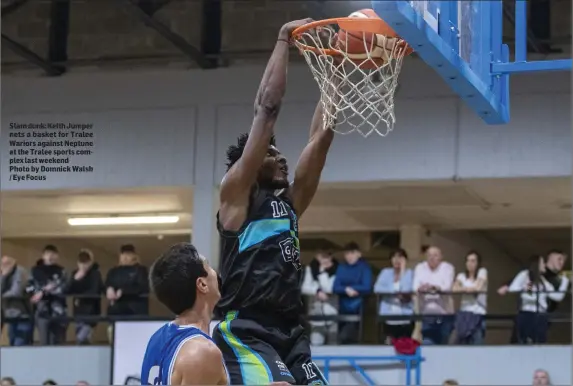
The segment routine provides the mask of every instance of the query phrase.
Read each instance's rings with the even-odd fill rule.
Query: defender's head
[[[150,272],[150,285],[160,302],[176,315],[180,315],[185,311],[192,309],[196,306],[201,308],[206,305],[212,312],[220,297],[217,273],[209,265],[204,257],[200,255],[194,246],[190,243],[179,243],[172,246],[153,263]]]
[[[278,189],[289,188],[287,160],[276,147],[275,137],[273,135],[270,141],[265,159],[259,170],[257,182],[261,187],[269,189]],[[231,145],[227,151],[227,172],[240,159],[243,154],[248,138],[248,134],[244,133],[239,136],[236,145]]]

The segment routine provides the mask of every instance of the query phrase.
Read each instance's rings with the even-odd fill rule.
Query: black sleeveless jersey
[[[298,236],[298,220],[291,203],[286,194],[275,195],[275,191],[256,189],[251,197],[246,221],[238,232],[224,231],[217,216],[217,224],[221,239],[221,252],[220,269],[222,285],[221,298],[217,310],[221,312],[236,311],[247,313],[274,315],[286,319],[298,319],[302,308],[302,301],[300,288],[301,276],[300,250]]]

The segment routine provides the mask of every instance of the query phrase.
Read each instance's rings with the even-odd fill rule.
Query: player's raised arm
[[[215,344],[203,338],[199,338],[190,340],[183,345],[176,358],[171,377],[171,385],[218,385],[227,384],[226,373],[223,364],[222,354]]]
[[[330,128],[323,129],[323,107],[320,100],[316,108],[311,122],[309,142],[304,149],[299,159],[295,170],[295,174],[291,193],[294,206],[299,218],[304,213],[310,204],[315,194],[318,187],[322,171],[325,165],[327,155],[333,139],[334,133]]]
[[[274,50],[268,63],[256,96],[254,108],[254,117],[249,135],[243,151],[237,162],[230,167],[221,184],[220,196],[222,217],[228,217],[227,212],[234,212],[225,206],[242,207],[247,207],[251,187],[255,182],[260,168],[267,153],[286,87],[288,58],[289,54],[289,40],[294,29],[311,21],[310,19],[289,22],[281,28]]]

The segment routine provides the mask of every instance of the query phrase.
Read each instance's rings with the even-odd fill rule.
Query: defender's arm
[[[222,352],[211,342],[206,339],[200,338],[195,338],[185,343],[177,356],[171,377],[171,385],[214,385],[227,384],[226,373],[223,364]]]
[[[225,229],[234,230],[238,229],[245,219],[251,185],[255,183],[259,169],[265,158],[286,87],[287,71],[289,52],[289,46],[288,42],[291,32],[298,26],[309,22],[309,20],[301,20],[289,23],[282,27],[276,44],[263,76],[255,101],[253,122],[245,148],[241,157],[226,174],[222,182],[220,192],[220,219]]]
[[[292,188],[292,198],[295,209],[299,218],[304,213],[310,204],[317,190],[320,179],[333,138],[334,132],[328,128],[323,129],[323,108],[320,101],[315,110],[311,125],[309,142],[304,149],[300,157],[296,167],[294,180]]]

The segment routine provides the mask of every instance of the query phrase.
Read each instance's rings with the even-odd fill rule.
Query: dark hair
[[[477,275],[479,271],[482,266],[482,261],[481,256],[478,252],[474,250],[469,250],[466,254],[465,262],[467,263],[468,257],[471,255],[475,255],[476,257],[477,264],[475,272],[475,275],[474,279],[477,278]],[[465,272],[466,278],[470,279],[469,278],[470,274],[466,266]]]
[[[43,384],[44,386],[47,385],[57,385],[57,384],[54,380],[50,379],[49,379],[43,382]]]
[[[360,249],[359,245],[355,242],[350,242],[344,246],[343,251],[360,251]]]
[[[557,254],[565,256],[567,255],[561,250],[555,249],[550,249],[544,257],[543,257],[545,262],[549,262],[548,261],[549,256],[553,254]]]
[[[240,159],[242,155],[248,139],[249,135],[248,133],[244,133],[239,135],[237,139],[237,145],[230,145],[227,150],[226,157],[227,155],[227,171]],[[276,145],[275,136],[273,135],[270,140],[269,145],[274,146]]]
[[[420,252],[423,254],[425,254],[431,246],[426,244],[425,244],[421,246]]]
[[[541,283],[541,273],[539,267],[539,263],[542,258],[541,256],[537,255],[532,255],[529,259],[528,275],[531,282],[534,285]]]
[[[16,383],[14,379],[15,378],[9,377],[3,377],[0,381],[1,382],[6,382],[12,385],[16,385]]]
[[[88,249],[81,249],[79,253],[78,254],[78,262],[82,263],[86,263],[92,261],[93,259],[93,253]]]
[[[43,252],[48,252],[59,253],[59,252],[56,246],[52,245],[53,244],[49,244],[45,246]]]
[[[391,260],[394,256],[403,257],[407,259],[408,259],[408,257],[407,253],[404,249],[400,248],[398,248],[393,250],[392,250],[389,256],[389,257]]]
[[[204,263],[197,250],[191,243],[178,243],[172,246],[155,261],[152,266],[150,272],[150,285],[159,301],[167,307],[174,314],[178,315],[194,306],[197,297],[196,284],[198,277],[207,277],[207,272],[204,266]]]
[[[130,244],[125,244],[120,247],[120,252],[121,254],[126,253],[135,253],[136,251],[134,245]]]

